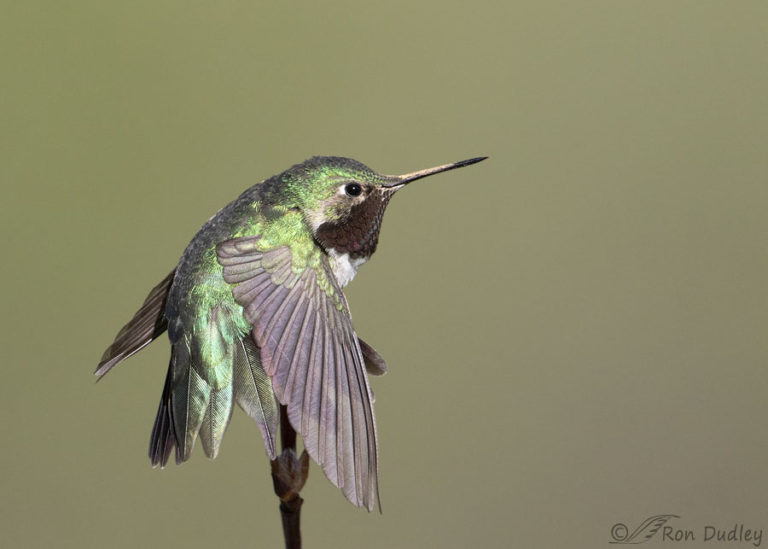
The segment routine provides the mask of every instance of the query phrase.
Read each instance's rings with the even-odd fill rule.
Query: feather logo
[[[626,525],[622,523],[618,523],[612,526],[610,533],[612,539],[611,544],[636,544],[643,543],[651,539],[664,524],[671,518],[680,518],[679,516],[670,514],[652,516],[643,521],[635,530],[630,533]]]

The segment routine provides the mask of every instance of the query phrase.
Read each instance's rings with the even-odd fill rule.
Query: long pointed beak
[[[394,183],[382,185],[389,189],[395,190],[413,181],[436,174],[455,169],[471,165],[487,159],[489,157],[478,157],[469,159],[422,170],[403,175],[393,177]]]

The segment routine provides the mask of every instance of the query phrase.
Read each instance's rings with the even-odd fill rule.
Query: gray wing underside
[[[364,343],[366,357],[352,326],[346,301],[334,278],[326,257],[322,257],[319,265],[293,270],[291,250],[287,247],[266,251],[258,250],[259,237],[244,237],[223,242],[217,248],[218,259],[223,268],[224,279],[234,285],[233,294],[253,328],[252,336],[260,351],[262,365],[272,381],[272,386],[278,401],[287,407],[290,424],[302,436],[305,448],[329,478],[353,504],[372,510],[378,499],[377,470],[377,445],[372,396],[365,371],[367,361],[373,370],[384,372],[385,366],[379,355]]]

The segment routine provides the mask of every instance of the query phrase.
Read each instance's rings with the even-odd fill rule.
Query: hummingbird
[[[315,156],[253,186],[210,218],[188,244],[175,268],[151,290],[144,303],[103,354],[95,373],[100,379],[117,364],[145,347],[167,330],[171,345],[171,356],[149,444],[151,465],[165,467],[173,450],[177,464],[188,460],[198,438],[207,457],[216,458],[235,403],[258,424],[270,460],[277,458],[276,433],[284,412],[292,428],[301,435],[307,453],[352,504],[372,510],[378,499],[378,447],[372,393],[367,374],[380,375],[386,372],[386,361],[354,331],[348,301],[342,291],[377,248],[383,215],[392,195],[411,182],[436,174],[474,164],[488,157],[478,157],[398,176],[382,175],[350,158]]]

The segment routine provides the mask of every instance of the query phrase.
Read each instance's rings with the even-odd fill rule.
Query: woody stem
[[[285,406],[280,407],[280,426],[282,451],[278,458],[271,462],[274,487],[276,495],[280,498],[280,508],[286,549],[301,549],[300,516],[303,500],[298,494],[307,478],[308,468],[308,457],[304,451],[300,459],[296,456],[296,433],[290,424],[287,415],[287,410]]]

